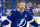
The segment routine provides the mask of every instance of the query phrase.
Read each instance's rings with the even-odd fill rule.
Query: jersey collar
[[[17,11],[19,11],[18,8]],[[22,14],[24,11],[23,9],[23,11]]]

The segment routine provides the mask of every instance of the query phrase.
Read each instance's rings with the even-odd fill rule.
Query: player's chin
[[[23,11],[25,8],[22,8]]]

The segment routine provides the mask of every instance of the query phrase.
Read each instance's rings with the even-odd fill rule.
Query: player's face
[[[40,9],[40,4],[39,7]]]
[[[32,4],[29,4],[29,6],[32,6]]]
[[[22,10],[26,9],[25,8],[25,3],[20,2],[22,3],[19,4],[19,8]]]

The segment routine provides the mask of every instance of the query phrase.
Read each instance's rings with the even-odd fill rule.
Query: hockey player
[[[24,10],[25,8],[25,3],[26,5],[25,1],[21,1],[19,4],[19,8],[17,9],[13,9],[10,14],[10,15],[7,16],[8,19],[3,21],[3,23],[2,21],[3,25],[8,25],[9,23],[9,21],[6,21],[9,19],[11,22],[11,27],[27,27],[27,21],[30,21],[30,25],[31,24],[36,27],[38,27],[38,24],[34,21],[32,16],[31,15],[28,11]]]

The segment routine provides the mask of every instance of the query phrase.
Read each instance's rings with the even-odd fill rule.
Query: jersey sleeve
[[[10,21],[15,20],[14,12],[13,9],[7,17]]]
[[[4,25],[8,25],[9,23],[9,21],[5,20],[1,23]]]
[[[11,11],[10,15],[7,16],[7,18],[8,20],[4,20],[2,23],[4,24],[2,25],[8,25],[9,23],[9,21],[8,21],[9,19],[12,23],[13,18],[15,21],[14,16],[15,18],[13,11]]]
[[[28,21],[34,20],[33,19],[33,18],[31,14],[29,12],[28,15]]]
[[[32,25],[36,27],[38,27],[39,26],[37,22],[36,24],[36,22],[33,18],[29,12],[29,16],[28,20],[30,23]]]

